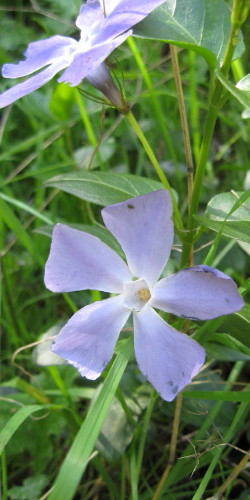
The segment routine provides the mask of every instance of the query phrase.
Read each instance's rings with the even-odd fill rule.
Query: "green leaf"
[[[151,387],[147,384],[142,390],[141,379],[135,373],[134,365],[130,365],[124,374],[120,385],[120,389],[117,395],[120,399],[116,396],[113,400],[106,418],[103,424],[100,434],[96,443],[96,447],[105,458],[109,461],[117,460],[122,454],[132,439],[137,426],[138,421],[140,417],[149,404]]]
[[[215,67],[217,62],[221,62],[224,55],[231,28],[230,15],[230,11],[227,5],[221,0],[168,0],[158,8],[144,20],[135,28],[134,33],[138,36],[166,41],[184,48],[196,51],[204,57],[210,67]],[[236,58],[240,56],[244,48],[241,36],[240,41],[237,46],[234,56]]]
[[[247,243],[250,243],[250,191],[248,192],[238,192],[234,194],[230,192],[217,195],[211,199],[207,206],[206,212],[204,217],[196,217],[200,223],[216,232],[221,232],[221,234],[230,238]]]
[[[82,169],[88,169],[91,165],[91,169],[98,167],[100,162],[100,158],[103,163],[107,162],[113,155],[116,149],[116,142],[114,138],[110,137],[107,141],[101,143],[98,149],[92,146],[85,146],[78,149],[74,152],[74,157],[76,161],[77,166]]]
[[[30,237],[28,233],[18,219],[10,206],[0,197],[0,219],[2,219],[6,225],[15,235],[20,242],[28,251],[31,255],[35,256],[35,250],[34,243]]]
[[[47,186],[55,187],[61,190],[74,195],[81,199],[104,206],[121,202],[133,197],[164,188],[162,184],[156,181],[138,176],[127,174],[123,174],[100,172],[93,173],[91,172],[83,172],[79,173],[71,173],[58,176],[48,180],[46,183]]]
[[[24,479],[22,486],[13,486],[8,492],[9,498],[12,500],[38,500],[41,496],[42,491],[49,482],[49,478],[45,475],[40,474],[35,476]]]
[[[209,335],[209,341],[204,344],[204,348],[205,348],[209,358],[220,360],[229,361],[237,361],[241,360],[250,361],[250,348],[246,346],[238,340],[232,336],[228,334],[218,333]]]
[[[217,71],[216,74],[217,77],[223,85],[226,90],[242,105],[245,109],[243,113],[243,118],[248,118],[250,115],[250,75],[247,75],[236,84],[238,85],[234,85],[229,81],[227,80],[223,74],[219,71]]]
[[[15,198],[8,196],[5,194],[0,192],[0,198],[10,204],[11,204],[16,207],[23,211],[27,212],[31,214],[37,218],[50,225],[54,223],[47,217],[28,204],[21,201]]]
[[[210,400],[222,401],[243,402],[248,402],[249,404],[250,398],[250,391],[228,391],[222,390],[224,391],[183,391],[183,396],[186,397],[205,400],[207,399]]]
[[[24,421],[25,419],[35,412],[40,411],[52,406],[53,405],[28,405],[30,406],[25,406],[21,408],[12,416],[3,429],[0,434],[0,454],[1,454],[6,445],[9,441],[15,432],[20,426]]]
[[[61,467],[52,492],[47,499],[52,500],[64,499],[71,500],[74,496],[77,487],[83,473],[87,465],[89,457],[93,450],[98,435],[108,412],[119,383],[125,369],[130,356],[132,352],[132,336],[128,341],[123,343],[123,347],[114,362],[102,387],[97,397],[90,408],[86,417]]]
[[[242,310],[234,314],[227,316],[222,323],[219,329],[224,332],[228,332],[232,336],[249,348],[250,348],[250,338],[249,334],[250,330],[250,305],[246,304]]]

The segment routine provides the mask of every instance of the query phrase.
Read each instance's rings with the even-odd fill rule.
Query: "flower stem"
[[[171,188],[167,179],[163,171],[160,166],[158,161],[153,151],[142,130],[136,119],[131,111],[129,111],[124,115],[127,120],[133,129],[140,141],[158,176],[163,185],[169,193],[172,201],[175,220],[178,229],[182,229],[183,225],[182,221],[176,201]]]
[[[223,96],[224,88],[220,81],[216,79],[211,95],[210,104],[205,122],[203,138],[196,170],[190,205],[188,220],[188,230],[183,244],[182,261],[181,263],[183,267],[191,261],[192,250],[195,234],[195,228],[196,222],[194,217],[197,213],[199,203],[201,194],[204,176],[206,169],[207,161],[216,122],[219,110],[224,102]],[[231,18],[231,30],[224,57],[221,66],[221,72],[226,76],[228,75],[241,26],[245,19],[250,7],[250,0],[234,0]],[[211,74],[211,87],[213,83],[214,73]]]

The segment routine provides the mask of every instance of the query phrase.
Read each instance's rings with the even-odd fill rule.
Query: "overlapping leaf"
[[[215,67],[217,63],[222,61],[230,31],[230,10],[223,0],[168,0],[158,8],[137,26],[134,32],[138,36],[166,41],[170,42],[176,45],[193,50],[201,54],[206,60],[209,66]],[[236,59],[243,51],[243,44],[241,38],[234,55]]]
[[[105,172],[81,172],[79,173],[70,173],[66,175],[57,176],[47,181],[45,185],[58,188],[61,190],[74,195],[81,199],[104,206],[106,205],[118,203],[135,196],[141,195],[151,191],[162,189],[162,184],[156,181],[138,176],[127,174],[120,174]]]
[[[214,196],[208,204],[204,218],[197,217],[202,224],[214,231],[219,232],[223,235],[236,240],[250,243],[250,192],[248,193],[237,192],[237,193],[229,192]],[[242,198],[241,206],[235,207],[240,197],[245,198],[244,202]],[[237,208],[233,211],[232,211],[234,207]]]

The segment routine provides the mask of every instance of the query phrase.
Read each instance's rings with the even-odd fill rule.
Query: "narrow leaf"
[[[0,454],[1,454],[6,445],[9,441],[15,432],[17,430],[27,417],[36,412],[46,409],[52,405],[28,405],[30,406],[25,406],[21,408],[12,416],[3,429],[0,434]]]
[[[45,185],[58,188],[61,190],[74,195],[81,199],[104,206],[106,205],[118,203],[132,197],[140,195],[163,188],[162,184],[156,181],[138,176],[127,174],[121,174],[101,172],[82,172],[78,173],[71,173],[58,176],[48,180]]]
[[[182,396],[197,399],[210,400],[223,401],[244,402],[248,402],[249,404],[250,398],[250,391],[227,391],[223,390],[225,391],[184,391]]]
[[[132,336],[128,341],[123,344],[123,347],[117,356],[101,389],[97,397],[94,401],[64,461],[61,467],[52,492],[47,499],[51,500],[65,499],[70,500],[74,497],[75,492],[88,461],[88,459],[94,448],[95,443],[109,409],[118,386],[132,351]]]

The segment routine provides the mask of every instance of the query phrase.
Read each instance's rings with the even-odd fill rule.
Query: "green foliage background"
[[[48,255],[52,225],[58,221],[67,223],[96,235],[121,254],[121,249],[102,225],[99,207],[160,188],[161,184],[143,148],[125,118],[115,110],[83,97],[82,92],[95,92],[85,81],[78,90],[54,82],[1,111],[0,134],[1,147],[0,242],[2,262],[2,382],[0,388],[1,407],[2,496],[4,500],[71,499],[149,499],[153,497],[168,462],[173,424],[176,420],[175,402],[169,404],[160,399],[139,373],[132,354],[130,333],[125,332],[118,343],[115,360],[95,383],[79,377],[74,368],[62,364],[45,365],[39,360],[40,352],[29,346],[47,332],[49,336],[55,335],[61,326],[78,308],[100,298],[99,291],[57,295],[46,290],[43,281],[43,269]],[[249,17],[243,28],[245,52],[241,36],[236,55],[242,55],[232,66],[229,80],[219,70],[230,28],[230,2],[177,1],[177,8],[173,13],[164,6],[137,27],[136,36],[110,56],[108,63],[124,86],[127,99],[135,115],[176,195],[183,222],[187,221],[187,182],[185,158],[176,92],[168,44],[163,39],[177,44],[181,74],[194,160],[197,165],[208,103],[210,74],[216,75],[227,93],[227,104],[219,110],[203,183],[196,223],[200,228],[195,246],[194,263],[216,266],[234,278],[246,300],[246,306],[239,313],[203,323],[189,323],[189,331],[206,348],[208,364],[183,394],[176,458],[158,498],[197,500],[215,495],[234,467],[246,454],[249,447],[249,403],[250,315],[249,292],[250,234],[250,148],[249,144],[250,120],[241,118],[243,109],[249,110],[249,90],[241,91],[234,84],[249,72]],[[0,7],[0,22],[3,27],[0,51],[0,63],[19,60],[29,42],[56,34],[71,35],[75,33],[73,21],[79,9],[81,1],[14,0]],[[242,467],[240,479],[225,485],[224,498],[250,499],[249,472]],[[180,240],[178,236],[166,272],[175,272],[180,266]],[[172,319],[175,328],[185,330],[184,320]],[[0,83],[1,92],[8,86],[3,78]]]

